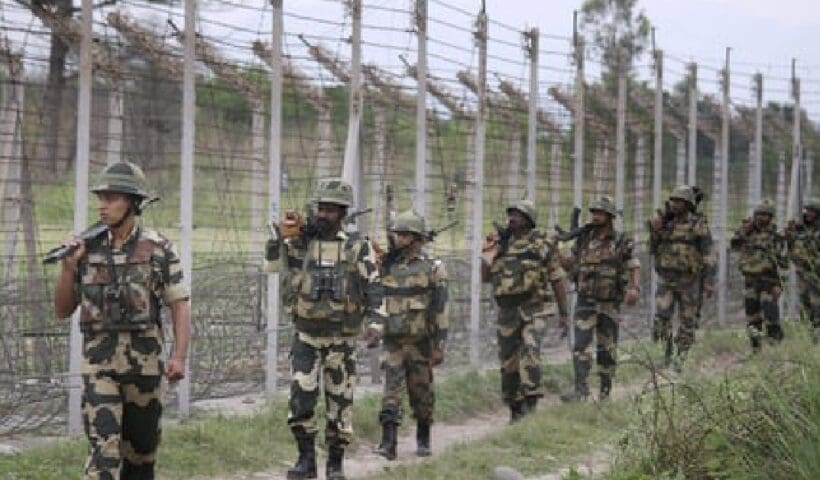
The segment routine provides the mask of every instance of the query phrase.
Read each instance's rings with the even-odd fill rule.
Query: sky
[[[752,104],[751,74],[763,72],[766,100],[788,101],[790,95],[791,58],[797,58],[797,73],[803,84],[803,104],[813,118],[820,121],[820,49],[815,48],[820,25],[820,2],[813,0],[643,0],[640,4],[655,27],[657,44],[666,53],[665,84],[667,89],[683,78],[687,61],[698,61],[701,92],[718,94],[718,69],[722,67],[726,47],[731,47],[732,102]],[[491,87],[500,75],[527,89],[528,67],[521,45],[521,30],[537,26],[542,34],[540,64],[541,102],[552,111],[557,111],[545,92],[547,86],[558,84],[570,87],[574,69],[569,57],[573,10],[580,7],[581,0],[486,0],[490,22],[489,66]],[[475,68],[478,58],[469,32],[481,0],[429,0],[430,72],[443,79],[454,91],[469,101],[469,93],[454,80],[457,70]],[[287,54],[319,83],[334,83],[334,79],[309,59],[297,34],[303,33],[310,42],[321,42],[342,58],[349,58],[349,45],[344,41],[350,30],[344,7],[338,0],[284,0]],[[200,33],[215,40],[218,49],[239,63],[259,64],[247,45],[257,38],[270,39],[270,6],[268,0],[206,0],[200,10]],[[363,58],[399,75],[403,71],[399,55],[415,62],[416,36],[409,31],[411,0],[364,0]],[[28,55],[47,50],[47,36],[31,33],[42,28],[39,23],[17,7],[14,0],[0,0],[0,35],[5,33],[15,45],[24,45]],[[181,25],[180,9],[148,6],[144,0],[121,0],[119,7],[146,22],[162,26],[169,18]],[[639,78],[652,79],[652,60],[647,56],[636,62],[635,71]],[[589,77],[598,75],[595,59],[588,60]],[[98,33],[115,41],[115,32],[99,28]],[[30,66],[31,71],[44,68],[42,61]],[[98,13],[95,19],[102,22],[105,11]],[[405,85],[412,86],[412,79],[403,79]]]

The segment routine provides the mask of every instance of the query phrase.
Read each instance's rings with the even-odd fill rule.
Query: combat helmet
[[[419,215],[413,210],[408,210],[403,212],[402,212],[395,217],[390,229],[391,232],[407,232],[423,236],[427,236],[424,218]]]
[[[814,197],[807,201],[804,205],[804,209],[810,209],[814,210],[820,214],[820,198]]]
[[[695,205],[695,201],[693,189],[687,185],[681,185],[676,187],[675,187],[669,197],[670,200],[681,200],[687,202],[694,207]]]
[[[343,207],[349,207],[353,205],[354,201],[352,186],[347,182],[341,178],[335,177],[319,179],[316,191],[314,195],[314,200],[316,204],[323,203],[327,203],[339,205]]]
[[[113,192],[136,196],[142,199],[146,199],[150,197],[149,193],[147,192],[145,175],[140,167],[133,163],[126,161],[121,161],[107,166],[101,173],[97,184],[89,190],[93,193]]]
[[[533,202],[529,200],[523,199],[512,203],[508,206],[506,210],[508,213],[512,210],[518,211],[524,215],[531,223],[534,227],[536,225],[538,216],[536,208]]]
[[[618,212],[613,200],[610,196],[603,196],[596,200],[591,203],[588,209],[590,212],[595,211],[602,211],[608,214],[613,217],[616,217]]]
[[[775,208],[773,202],[770,200],[766,199],[756,206],[753,213],[756,215],[759,214],[764,214],[773,217],[775,216]]]

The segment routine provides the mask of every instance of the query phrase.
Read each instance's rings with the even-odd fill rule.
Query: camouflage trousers
[[[816,329],[820,329],[820,285],[813,283],[808,279],[798,276],[800,298],[803,314],[809,321],[812,327]]]
[[[744,281],[745,297],[744,302],[748,333],[753,346],[759,346],[765,323],[766,336],[773,340],[783,340],[783,331],[780,324],[780,316],[778,299],[773,292],[774,287],[778,284],[777,280],[746,277]]]
[[[318,426],[315,411],[320,392],[320,379],[324,389],[326,412],[325,438],[328,445],[345,445],[349,443],[353,433],[352,420],[353,387],[356,381],[356,360],[355,339],[342,337],[333,339],[308,337],[299,332],[294,339],[291,352],[292,381],[290,387],[288,424],[296,437],[303,435],[314,437],[318,431]]]
[[[520,306],[499,308],[497,336],[501,369],[501,379],[502,399],[506,404],[511,405],[521,402],[527,397],[542,397],[541,380],[541,346],[546,329],[547,317],[542,311],[542,303],[530,303]]]
[[[162,377],[157,375],[97,373],[83,375],[82,413],[85,431],[89,442],[89,454],[85,467],[84,480],[153,480],[157,449],[160,441],[160,419],[162,411],[161,397],[162,393]]]
[[[680,323],[674,341],[677,346],[679,355],[685,355],[694,342],[696,325],[696,316],[700,285],[698,280],[670,282],[659,276],[656,294],[656,313],[654,321],[653,334],[654,339],[669,345],[672,339],[672,318],[677,305]]]
[[[595,343],[595,358],[600,376],[611,378],[615,372],[617,361],[616,352],[618,339],[619,325],[617,318],[619,311],[617,303],[613,302],[599,302],[579,296],[575,312],[574,325],[575,343],[573,347],[573,360],[576,376],[576,384],[585,386],[587,377],[591,368],[593,357],[593,339]]]
[[[402,397],[406,388],[413,417],[419,422],[431,424],[433,420],[434,401],[433,380],[433,370],[430,359],[432,348],[431,338],[425,337],[399,338],[386,337],[384,341],[384,353],[385,385],[381,411],[379,415],[380,424],[391,423],[400,424],[403,416],[402,407]]]

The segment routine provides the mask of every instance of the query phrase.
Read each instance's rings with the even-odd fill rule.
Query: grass
[[[272,401],[262,412],[251,416],[228,416],[222,415],[193,418],[181,424],[164,427],[158,470],[160,478],[180,479],[246,471],[250,472],[283,467],[295,458],[295,447],[285,420],[287,416],[287,405],[282,399]],[[85,439],[74,439],[32,449],[17,455],[0,457],[0,478],[14,480],[79,479],[86,452]],[[501,407],[498,375],[494,373],[467,372],[450,375],[436,384],[437,404],[437,418],[441,420],[457,421],[482,412],[492,411]],[[354,422],[357,442],[375,443],[380,433],[377,416],[381,396],[372,394],[357,398],[354,407]]]

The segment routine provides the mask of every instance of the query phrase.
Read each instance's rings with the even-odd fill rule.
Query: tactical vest
[[[519,240],[511,239],[508,245],[493,261],[490,267],[493,294],[497,301],[503,302],[504,297],[520,297],[525,300],[533,296],[545,293],[543,274],[546,260],[542,255],[545,239],[542,233],[537,230],[532,230],[528,235]]]
[[[753,230],[750,234],[743,237],[743,242],[740,250],[739,265],[741,272],[745,275],[766,275],[777,276],[778,265],[777,264],[777,259],[781,246],[774,226],[771,226],[765,230]]]
[[[804,279],[808,279],[808,275],[813,271],[820,272],[820,227],[813,225],[799,225],[795,237],[791,242],[789,256],[795,266],[798,275]]]
[[[699,273],[704,260],[700,247],[700,240],[695,231],[698,218],[690,213],[685,222],[673,222],[670,228],[664,228],[659,234],[660,240],[656,248],[656,269],[660,275],[685,276],[692,276]]]
[[[301,270],[294,274],[292,288],[295,295],[295,304],[293,310],[295,327],[298,331],[317,336],[356,335],[360,330],[365,308],[364,286],[357,270],[357,257],[356,238],[324,240],[316,239],[309,241]]]
[[[584,239],[576,253],[578,265],[576,275],[576,283],[579,296],[600,301],[616,301],[620,302],[623,298],[626,281],[626,271],[623,256],[624,234],[618,233],[612,238],[608,237],[602,240],[593,238]]]
[[[382,279],[382,285],[384,289],[384,303],[387,316],[384,321],[384,328],[383,335],[388,336],[425,336],[432,333],[430,322],[430,308],[436,286],[433,282],[433,277],[435,265],[434,261],[423,255],[408,263],[396,262],[389,266]]]
[[[138,228],[131,240],[127,241],[122,252],[113,253],[106,239],[90,244],[79,271],[80,278],[81,302],[80,327],[84,333],[107,331],[143,331],[159,324],[159,304],[163,267],[160,259],[153,255],[155,250],[160,247],[158,235],[147,233]]]

